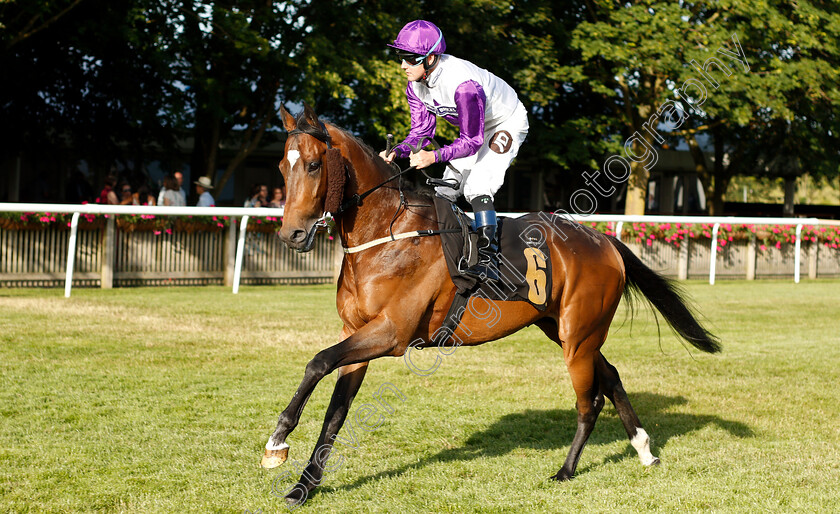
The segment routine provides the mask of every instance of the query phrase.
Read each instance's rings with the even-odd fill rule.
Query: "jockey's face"
[[[404,71],[409,81],[417,81],[422,79],[426,73],[422,62],[412,66],[407,60],[402,60],[401,67]],[[433,65],[438,56],[432,55],[426,59]]]

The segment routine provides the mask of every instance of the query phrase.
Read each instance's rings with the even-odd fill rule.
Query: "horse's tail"
[[[609,237],[610,241],[622,257],[625,268],[626,283],[624,295],[626,300],[635,295],[641,294],[658,310],[676,333],[692,345],[700,350],[710,353],[720,352],[721,348],[719,339],[704,328],[697,320],[685,300],[686,293],[676,284],[660,275],[647,266],[626,246],[614,237]]]

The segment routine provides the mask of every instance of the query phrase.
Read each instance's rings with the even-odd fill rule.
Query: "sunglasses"
[[[395,52],[397,57],[401,62],[405,62],[409,66],[414,67],[422,64],[426,56],[421,54],[418,54],[399,50]]]

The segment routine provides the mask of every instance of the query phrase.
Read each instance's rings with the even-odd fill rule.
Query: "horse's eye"
[[[321,168],[321,162],[319,161],[314,161],[309,163],[308,170],[310,173],[314,173],[316,171]]]

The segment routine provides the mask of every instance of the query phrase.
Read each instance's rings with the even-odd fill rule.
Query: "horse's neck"
[[[339,234],[345,247],[357,246],[390,234],[395,214],[400,213],[393,225],[394,234],[428,227],[428,213],[418,218],[411,212],[400,208],[400,194],[397,188],[398,179],[394,179],[376,190],[363,200],[362,205],[347,211],[338,221]],[[362,194],[379,185],[392,176],[387,168],[374,161],[379,156],[372,156],[361,148],[355,148],[352,153],[355,157],[352,162],[355,176],[350,178],[346,199],[355,194]]]

